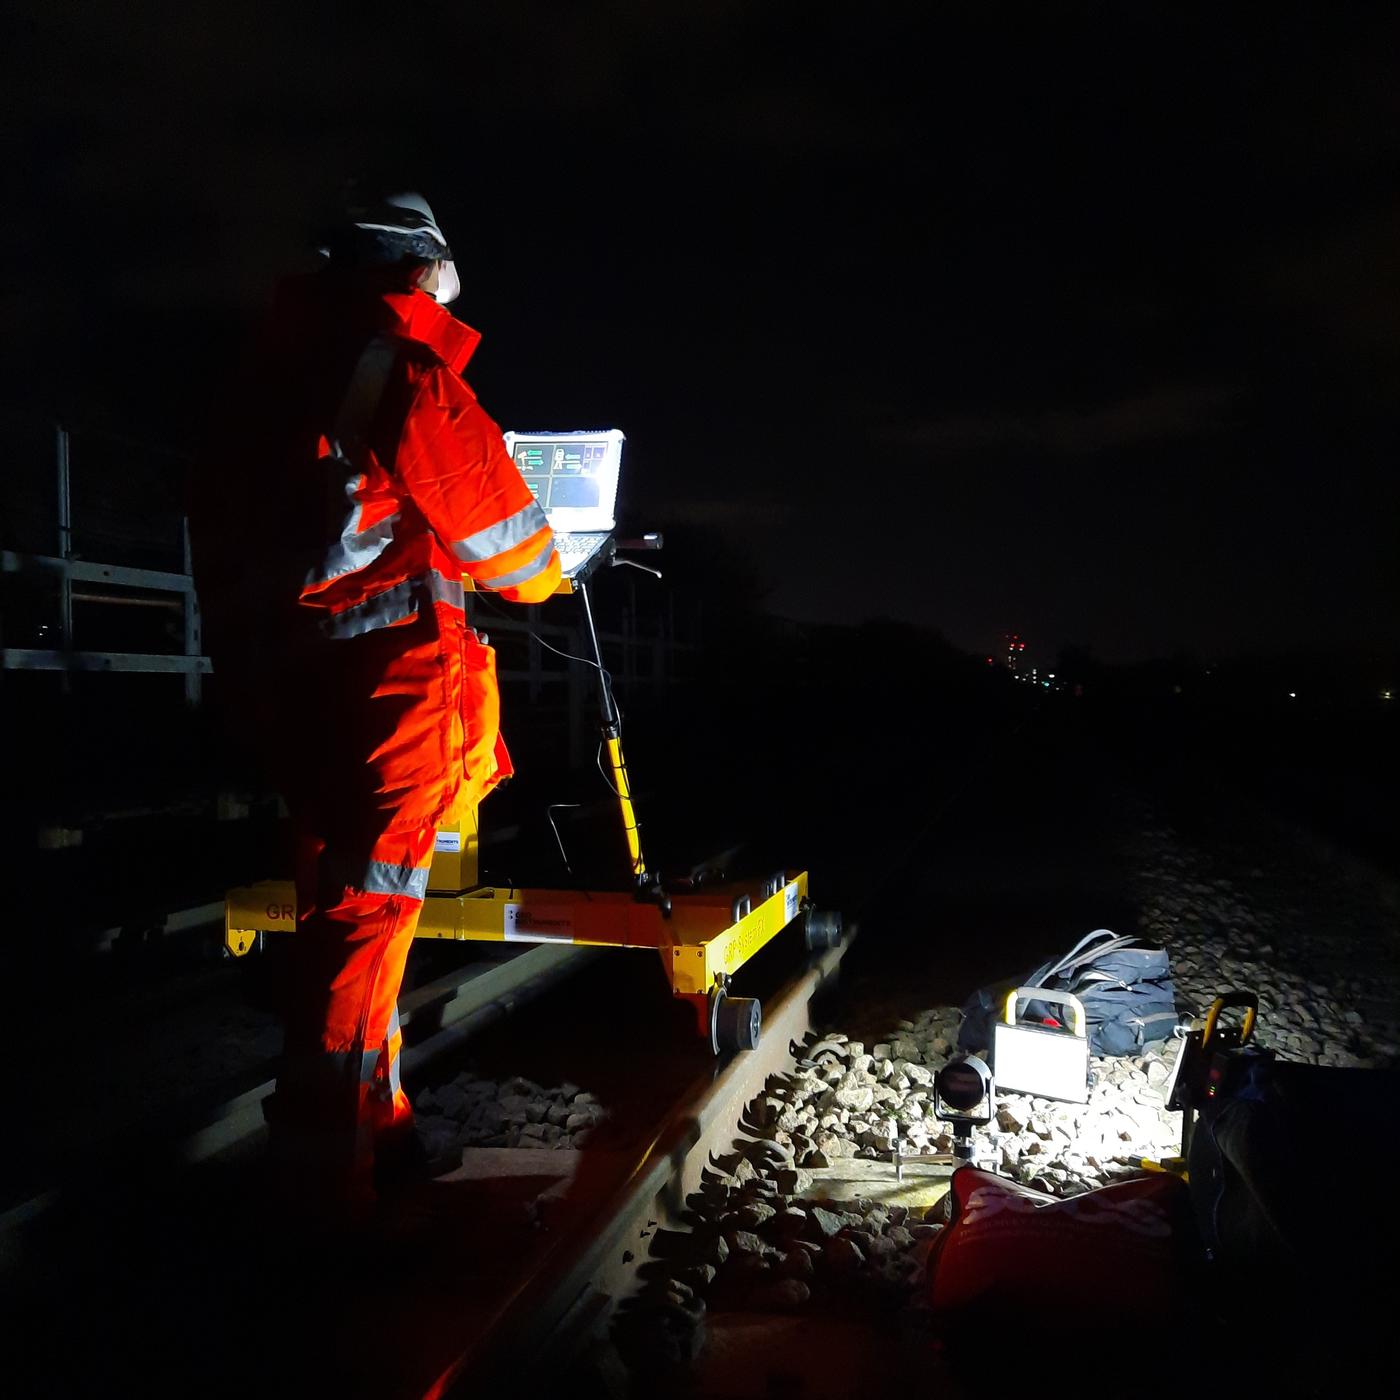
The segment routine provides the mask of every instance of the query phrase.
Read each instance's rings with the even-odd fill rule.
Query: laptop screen
[[[562,433],[504,433],[507,449],[556,533],[610,532],[613,526],[623,433],[619,429]]]

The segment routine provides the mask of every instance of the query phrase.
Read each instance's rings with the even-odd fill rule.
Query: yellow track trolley
[[[806,945],[811,951],[836,945],[842,936],[841,915],[811,907],[806,870],[782,870],[758,880],[719,883],[681,892],[667,891],[645,862],[620,735],[620,718],[602,660],[586,576],[616,559],[617,542],[610,539],[585,570],[563,579],[557,592],[578,598],[597,673],[603,748],[625,838],[629,864],[627,887],[615,890],[537,889],[479,883],[479,815],[474,807],[460,821],[439,830],[416,938],[517,943],[564,943],[600,947],[656,949],[675,996],[692,1004],[697,1029],[716,1053],[757,1046],[762,1012],[758,1000],[727,995],[730,978],[742,965],[794,921],[801,920]],[[225,900],[225,948],[238,958],[256,947],[264,934],[292,932],[297,920],[295,887],[291,880],[271,880],[231,890]],[[659,548],[660,537],[650,536],[624,547]]]

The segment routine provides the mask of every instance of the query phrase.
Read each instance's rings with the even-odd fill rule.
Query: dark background
[[[210,443],[240,432],[230,373],[279,276],[315,266],[313,234],[353,179],[425,191],[456,250],[464,291],[453,310],[485,335],[468,377],[503,428],[623,427],[622,529],[664,529],[663,584],[622,569],[598,581],[600,624],[678,640],[670,690],[619,684],[649,852],[669,870],[742,838],[775,861],[809,863],[832,898],[902,878],[967,822],[966,802],[1070,804],[1084,793],[1041,791],[1036,765],[1114,772],[1201,813],[1226,782],[1394,869],[1400,772],[1397,530],[1400,390],[1400,14],[1386,7],[861,4],[293,3],[21,4],[0,64],[7,204],[1,226],[0,547],[53,553],[52,419],[73,426],[74,551],[79,557],[174,569],[186,475]],[[99,927],[287,868],[256,759],[230,745],[215,674],[201,712],[185,713],[178,677],[5,675],[6,825],[14,853],[32,852],[36,823],[84,828],[82,853],[51,852],[26,887],[41,918],[55,881],[84,892]],[[547,803],[584,801],[568,834],[578,864],[616,874],[617,836],[590,750],[563,741],[575,710],[507,684],[506,729],[521,775],[488,812],[532,863],[558,863]],[[76,627],[83,648],[179,650],[168,613],[88,606]],[[9,575],[0,612],[7,646],[52,646],[52,598]],[[1041,693],[986,664],[1010,631],[1027,641],[1021,661],[1065,688]],[[252,795],[252,821],[215,821],[219,792]],[[523,639],[492,634],[506,665],[522,665]]]
[[[271,3],[59,4],[20,4],[0,65],[5,159],[3,396],[5,401],[197,453],[201,433],[238,431],[227,409],[205,416],[240,336],[280,273],[305,265],[312,227],[353,176],[423,189],[457,249],[465,291],[454,310],[486,335],[470,377],[503,427],[622,425],[629,435],[622,496],[636,525],[707,525],[753,566],[752,591],[778,614],[847,623],[880,612],[935,628],[980,654],[1013,629],[1043,668],[1067,640],[1108,659],[1393,647],[1396,598],[1400,92],[1392,78],[1400,21],[1391,7],[1304,6],[803,4]]]
[[[175,570],[187,470],[242,426],[224,386],[277,277],[313,265],[312,232],[352,178],[426,192],[456,250],[465,291],[453,310],[485,334],[470,380],[503,428],[623,427],[623,527],[665,530],[664,582],[611,570],[596,585],[602,626],[673,640],[665,688],[611,651],[649,862],[669,877],[736,846],[749,873],[809,868],[814,899],[863,927],[847,974],[881,973],[904,1006],[954,1000],[1103,926],[1138,929],[1130,838],[1166,821],[1198,851],[1300,822],[1325,844],[1400,876],[1400,663],[1396,461],[1400,459],[1400,8],[1326,5],[803,3],[378,0],[15,0],[0,45],[0,550],[54,553],[53,420],[71,426],[76,557]],[[153,1091],[137,1067],[158,1055],[182,1082],[164,1008],[188,1015],[194,1057],[227,1040],[189,969],[236,1001],[276,1009],[280,951],[221,964],[219,925],[178,938],[169,916],[293,867],[276,797],[221,722],[219,674],[191,710],[179,676],[0,672],[0,824],[8,966],[27,1058],[3,1185],[43,1186],[66,1147]],[[622,834],[591,743],[568,745],[580,707],[506,684],[503,723],[521,774],[485,807],[485,876],[542,887],[623,885]],[[137,1337],[111,1258],[178,1259],[115,1219],[191,1243],[202,1271],[224,1257],[170,1213],[84,1148],[81,1173],[101,1201],[76,1273],[48,1259],[89,1345],[31,1326],[45,1365],[83,1351],[111,1389],[110,1336]],[[179,651],[178,616],[88,603],[74,627],[82,649]],[[53,580],[0,571],[4,647],[54,646]],[[1018,683],[994,658],[1009,631],[1061,689]],[[1284,912],[1290,882],[1260,864],[1247,899]],[[514,667],[526,647],[477,599],[475,618]],[[643,1049],[623,984],[595,1009]],[[146,1388],[187,1361],[179,1344],[140,1357]],[[216,1265],[215,1287],[181,1289],[203,1312],[243,1276]],[[568,619],[572,599],[524,613],[541,627]],[[1320,942],[1348,929],[1317,893]],[[103,1072],[122,1088],[94,1114]],[[569,872],[545,815],[556,804]]]

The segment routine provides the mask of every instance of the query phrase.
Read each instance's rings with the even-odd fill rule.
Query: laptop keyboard
[[[608,533],[574,533],[557,535],[554,541],[560,557],[562,573],[567,576],[582,565],[608,538]]]

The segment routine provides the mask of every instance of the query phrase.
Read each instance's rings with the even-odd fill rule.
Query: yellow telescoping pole
[[[647,871],[641,847],[639,825],[636,819],[620,738],[620,716],[613,697],[609,675],[604,665],[591,607],[591,601],[586,583],[580,579],[575,588],[582,601],[586,623],[599,675],[599,688],[603,738],[611,771],[613,786],[618,798],[632,877],[639,887],[647,884]]]
[[[640,884],[647,874],[640,844],[640,833],[631,799],[630,787],[619,736],[615,734],[604,739],[615,790],[618,796],[632,874]]]

